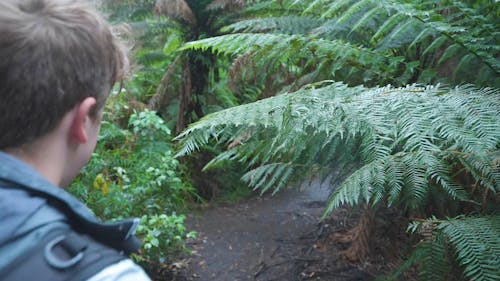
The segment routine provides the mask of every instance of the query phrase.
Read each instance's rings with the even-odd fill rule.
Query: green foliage
[[[319,174],[341,183],[330,196],[326,214],[343,204],[397,207],[409,216],[434,216],[441,218],[475,214],[489,215],[498,211],[500,126],[500,94],[498,90],[500,73],[498,38],[500,7],[496,1],[303,0],[257,1],[242,13],[244,19],[220,29],[227,34],[186,43],[182,49],[209,51],[234,59],[227,82],[239,93],[256,88],[261,97],[276,96],[214,113],[193,124],[178,137],[181,147],[177,156],[188,155],[214,142],[230,146],[207,164],[206,169],[231,161],[246,164],[247,172],[242,179],[255,189],[277,191],[291,183],[302,181],[311,174]],[[498,265],[490,263],[491,254],[481,255],[482,248],[497,244],[492,237],[500,237],[498,229],[491,227],[475,234],[479,239],[464,235],[467,226],[481,229],[474,218],[465,217],[457,230],[455,220],[441,221],[433,239],[422,243],[404,266],[421,263],[422,278],[426,280],[442,280],[456,274],[449,255],[449,247],[455,249],[457,263],[463,267],[465,277],[470,278],[482,270],[477,280],[492,280],[499,273],[489,270]]]
[[[327,213],[342,204],[355,205],[365,203],[399,208],[408,215],[446,217],[475,214],[484,216],[435,221],[432,238],[423,242],[405,265],[422,264],[422,279],[440,280],[455,273],[449,254],[450,248],[456,255],[456,261],[464,270],[464,277],[490,280],[499,274],[492,270],[497,256],[498,228],[486,227],[487,221],[499,223],[492,213],[498,212],[500,125],[499,83],[500,71],[498,37],[500,7],[496,1],[484,0],[455,1],[339,0],[318,0],[248,1],[244,11],[232,15],[221,2],[205,1],[186,1],[183,11],[164,11],[171,18],[154,25],[135,24],[151,31],[144,50],[138,52],[138,61],[145,67],[125,89],[145,103],[149,97],[162,95],[170,106],[161,105],[160,112],[170,120],[177,118],[177,129],[209,112],[260,98],[275,97],[217,112],[201,119],[179,136],[181,147],[177,157],[210,147],[211,152],[222,151],[206,165],[206,169],[234,163],[245,165],[247,173],[241,178],[255,189],[276,191],[311,174],[319,174],[341,183],[329,199]],[[139,167],[146,172],[140,185],[147,188],[136,195],[153,196],[147,203],[154,211],[165,204],[150,204],[157,201],[153,186],[165,185],[171,177],[161,176],[178,168],[170,153],[158,155],[158,151],[171,151],[170,145],[162,142],[162,125],[147,113],[130,123],[136,127],[132,133],[109,124],[105,134],[110,148],[127,142],[126,151],[136,150],[153,160],[137,158],[133,164],[124,161],[110,166],[121,168],[104,173],[101,165],[94,182],[100,190],[105,190],[103,182],[112,187],[131,180],[129,167],[142,163],[167,163],[163,166]],[[183,16],[174,12],[184,12],[184,25],[171,25]],[[165,89],[156,87],[159,82],[169,82]],[[213,148],[213,144],[228,145],[227,149]],[[197,39],[178,49],[181,42]],[[154,219],[149,225],[151,231],[157,227]],[[174,36],[166,38],[165,31],[174,32]],[[159,234],[147,238],[151,243]],[[470,233],[482,238],[474,240]],[[484,249],[494,249],[483,255]],[[179,103],[179,111],[172,110]],[[244,20],[234,21],[240,15]]]
[[[145,111],[137,113],[131,115],[129,122],[133,132],[141,137],[140,140],[147,139],[148,142],[154,142],[155,140],[159,140],[164,139],[169,137],[171,133],[170,129],[166,126],[163,119],[159,118],[156,113],[146,109]]]
[[[165,56],[175,56],[175,59],[161,59],[165,63],[162,68],[163,77],[156,84],[155,92],[149,95],[149,107],[157,111],[163,116],[174,121],[175,132],[179,132],[186,127],[188,123],[197,120],[206,114],[238,103],[238,98],[219,80],[224,80],[227,75],[226,71],[220,71],[221,67],[228,65],[226,60],[220,59],[216,60],[211,52],[195,51],[180,52],[179,48],[184,42],[209,37],[216,34],[221,25],[229,23],[231,19],[232,11],[241,9],[240,5],[222,1],[205,0],[201,1],[165,1],[157,0],[155,6],[154,11],[166,22],[175,24],[174,28],[162,30],[169,32],[168,38],[164,37],[162,53]]]
[[[396,207],[414,215],[456,216],[461,213],[459,206],[466,204],[471,211],[488,213],[498,208],[495,197],[487,195],[500,192],[498,163],[500,140],[500,91],[490,88],[480,89],[470,86],[450,88],[439,86],[408,86],[403,88],[383,87],[372,88],[350,87],[340,83],[311,85],[299,91],[224,110],[210,115],[192,125],[178,137],[181,147],[178,156],[189,154],[203,146],[213,139],[220,143],[239,143],[213,159],[206,167],[217,166],[218,161],[238,161],[247,164],[247,172],[243,179],[251,186],[262,191],[272,188],[276,191],[294,181],[300,182],[312,174],[332,175],[331,180],[345,179],[330,196],[326,214],[343,204],[356,205],[363,203]],[[437,268],[446,271],[437,261],[445,262],[445,243],[437,240],[426,246],[430,254],[424,262],[422,274],[437,274]],[[491,237],[500,237],[497,229],[485,229]],[[450,237],[454,235],[448,231],[442,234]],[[485,260],[478,260],[483,267]]]
[[[178,251],[183,248],[185,239],[193,234],[186,234],[183,225],[184,217],[175,215],[175,211],[184,208],[188,198],[194,194],[191,186],[181,179],[178,160],[173,158],[170,131],[162,119],[153,112],[147,111],[132,114],[129,123],[130,129],[121,129],[115,122],[104,121],[101,132],[97,149],[82,174],[70,188],[71,192],[82,199],[95,213],[99,217],[106,220],[111,220],[126,217],[143,217],[137,234],[145,241],[143,255],[135,257],[141,261],[154,263],[163,261],[166,256]],[[108,106],[108,110],[116,104],[111,100]]]
[[[175,254],[184,250],[184,241],[195,234],[185,232],[184,217],[175,213],[184,210],[188,201],[196,195],[193,187],[185,179],[185,167],[172,157],[171,129],[175,126],[178,110],[175,105],[176,88],[183,86],[182,77],[182,67],[176,66],[174,74],[166,87],[172,103],[158,111],[165,119],[160,118],[156,113],[145,108],[158,109],[148,103],[157,92],[166,72],[179,55],[176,49],[185,42],[186,28],[174,20],[152,14],[156,0],[129,0],[123,1],[103,0],[101,8],[117,26],[117,32],[126,40],[127,46],[131,48],[132,73],[130,79],[124,82],[119,94],[115,89],[108,102],[97,148],[92,158],[79,178],[70,188],[73,193],[84,201],[101,219],[112,220],[124,217],[141,217],[141,222],[137,233],[144,242],[143,252],[135,258],[150,268],[166,261],[171,261]],[[181,74],[177,73],[180,68]]]
[[[397,83],[398,69],[390,66],[397,66],[402,59],[398,57],[393,57],[388,54],[380,55],[366,48],[350,44],[342,40],[328,40],[300,35],[268,34],[256,33],[248,33],[224,35],[188,43],[182,48],[196,50],[200,49],[205,50],[209,48],[220,54],[236,55],[251,54],[254,61],[261,61],[261,65],[268,70],[263,75],[270,75],[274,72],[283,71],[282,65],[286,65],[292,75],[297,76],[289,87],[294,88],[332,76],[337,80],[352,80],[354,84],[379,82],[380,83]]]
[[[135,53],[135,58],[132,62],[136,64],[131,79],[124,84],[124,88],[127,92],[130,98],[145,104],[154,96],[166,70],[175,59],[177,55],[174,51],[175,48],[183,43],[182,38],[179,34],[177,25],[163,18],[152,19],[148,18],[141,22],[132,24],[133,31],[138,34],[136,40],[141,42]],[[179,79],[173,79],[169,86],[173,88],[178,84],[181,77],[175,77]],[[165,116],[169,119],[175,119],[176,112],[166,112]]]
[[[110,20],[114,22],[135,21],[141,21],[151,16],[152,12],[152,8],[154,4],[154,0],[102,0],[100,8],[109,15]]]
[[[178,216],[174,213],[169,216],[165,214],[157,215],[144,215],[141,219],[140,224],[137,230],[137,235],[142,236],[143,247],[146,252],[142,255],[135,255],[136,260],[143,262],[147,261],[152,262],[157,262],[162,263],[168,260],[168,258],[176,254],[180,251],[184,251],[184,241],[189,238],[193,238],[196,236],[196,232],[192,231],[187,234],[184,224],[185,216],[182,215]]]
[[[485,86],[499,85],[500,65],[498,57],[498,17],[499,5],[493,1],[395,1],[391,0],[377,1],[372,0],[354,1],[317,1],[313,0],[299,1],[287,0],[277,4],[273,1],[262,1],[247,9],[244,20],[222,28],[223,32],[237,33],[191,42],[185,47],[190,49],[209,48],[220,54],[247,54],[267,70],[263,75],[283,75],[282,66],[295,74],[294,81],[307,80],[305,84],[326,79],[334,79],[352,85],[361,84],[371,86],[389,84],[400,86],[417,82],[426,84],[439,82],[452,84],[469,83]],[[254,76],[246,76],[251,80]]]
[[[413,252],[397,270],[388,276],[378,278],[375,280],[391,281],[402,280],[401,275],[406,271],[413,266],[420,265],[421,269],[419,273],[419,280],[449,280],[452,275],[451,273],[452,269],[449,258],[449,251],[445,239],[442,234],[436,232],[432,234],[432,239],[421,241]]]
[[[464,273],[466,277],[471,280],[494,280],[499,278],[500,274],[500,216],[458,218],[444,221],[438,225],[438,231],[442,233],[446,237],[456,253],[459,264],[464,267]]]
[[[244,135],[243,143],[219,155],[209,165],[229,159],[248,163],[249,167],[259,164],[257,168],[251,169],[244,178],[254,188],[282,187],[299,175],[304,176],[319,169],[327,173],[341,167],[356,163],[355,170],[330,197],[327,212],[345,203],[350,204],[386,202],[390,206],[396,205],[411,211],[422,210],[438,192],[452,201],[463,201],[472,200],[464,189],[454,178],[455,166],[465,169],[484,188],[498,193],[498,172],[496,160],[500,129],[498,115],[499,107],[499,91],[492,89],[478,89],[468,86],[453,88],[408,86],[404,88],[385,87],[369,89],[361,87],[350,88],[338,82],[328,86],[308,89],[217,112],[194,124],[179,137],[182,148],[177,156],[189,154],[213,138],[222,143],[232,142]],[[340,156],[344,154],[356,156],[357,162],[352,163],[353,158]]]
[[[498,280],[500,273],[500,216],[494,214],[493,216],[469,217],[459,217],[445,220],[429,219],[422,222],[415,222],[410,227],[412,232],[418,232],[426,237],[425,240],[420,243],[412,256],[420,258],[416,259],[410,257],[409,261],[414,264],[420,263],[423,269],[420,274],[421,280],[447,280],[451,273],[454,265],[448,258],[450,251],[455,256],[459,266],[463,269],[464,277],[468,280]],[[393,277],[397,278],[397,273]]]
[[[252,19],[240,21],[222,28],[222,32],[245,32],[260,33],[272,31],[282,34],[305,34],[320,26],[323,21],[313,17],[304,17],[293,16],[289,17],[270,17],[259,19]]]

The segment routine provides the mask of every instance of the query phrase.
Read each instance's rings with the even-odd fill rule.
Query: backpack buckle
[[[75,265],[83,259],[85,247],[79,249],[75,256],[74,251],[70,251],[72,247],[67,247],[66,239],[66,235],[62,235],[55,238],[48,243],[47,244],[44,249],[44,256],[47,262],[48,263],[55,268],[60,269],[65,269],[71,267]],[[58,255],[56,248],[58,246],[62,246],[63,249],[65,249],[67,254],[74,255],[71,259],[66,259],[60,258],[61,254]]]

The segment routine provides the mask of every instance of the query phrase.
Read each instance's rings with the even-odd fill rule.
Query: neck
[[[32,142],[13,149],[5,149],[5,152],[15,157],[24,162],[33,168],[50,182],[56,186],[66,187],[70,182],[73,174],[70,156],[70,151],[73,147],[66,136],[68,129],[71,124],[71,116],[67,113],[57,128]]]
[[[81,112],[82,104],[66,114],[55,129],[31,143],[23,145],[19,148],[11,149],[5,149],[4,151],[29,165],[33,168],[49,181],[56,186],[67,187],[78,174],[83,166],[87,163],[92,152],[95,146],[95,140],[97,139],[98,125],[93,125],[88,122],[81,120],[88,120],[87,114],[83,118]],[[91,108],[87,106],[87,109]]]

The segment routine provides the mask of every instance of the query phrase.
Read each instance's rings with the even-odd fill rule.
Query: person
[[[93,281],[116,280],[150,280],[146,273],[126,255],[138,251],[140,244],[134,234],[138,219],[131,219],[109,223],[104,223],[95,218],[85,205],[64,190],[88,161],[95,147],[100,127],[104,103],[113,85],[123,79],[129,63],[121,45],[112,32],[111,26],[86,2],[72,0],[1,0],[0,8],[0,280],[88,280]]]

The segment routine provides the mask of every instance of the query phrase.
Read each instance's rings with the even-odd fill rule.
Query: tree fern
[[[323,74],[338,75],[338,80],[349,77],[363,77],[365,81],[392,81],[395,74],[388,65],[396,65],[401,61],[396,58],[387,56],[362,47],[356,46],[340,40],[335,41],[311,38],[306,36],[296,35],[250,33],[244,34],[230,34],[187,43],[182,49],[205,50],[210,49],[217,54],[234,55],[251,52],[254,59],[260,59],[272,62],[272,66],[267,69],[271,72],[278,70],[277,66],[284,64],[291,68],[299,69],[299,71],[307,72],[313,65],[317,67],[320,60],[322,67],[315,68],[321,70]],[[348,74],[350,70],[358,71]]]
[[[500,71],[499,62],[497,4],[492,1],[454,1],[338,0],[284,0],[280,1],[258,1],[241,12],[245,19],[221,29],[223,35],[187,43],[181,50],[210,50],[219,55],[249,62],[239,65],[240,93],[252,87],[276,96],[252,103],[216,112],[193,124],[178,137],[180,148],[178,156],[190,154],[210,144],[227,145],[227,149],[209,162],[206,169],[237,161],[246,165],[247,172],[243,178],[250,186],[263,192],[271,189],[275,191],[315,174],[339,184],[329,198],[325,215],[343,204],[363,204],[394,207],[411,216],[458,216],[461,212],[487,214],[498,211],[500,126],[500,93],[498,88]],[[468,278],[480,270],[486,279],[493,276],[487,259],[477,256],[477,250],[461,232],[467,228],[461,225],[452,229],[448,221],[440,221],[433,240],[428,240],[419,247],[424,256],[422,277],[440,280],[454,270],[446,266],[450,242]],[[490,227],[484,234],[483,245],[491,244],[491,234],[499,231]],[[479,226],[480,222],[464,219],[466,224]],[[471,256],[474,261],[470,263],[458,253]],[[451,241],[451,236],[463,237],[459,241]],[[440,82],[446,85],[421,86]]]
[[[491,15],[487,15],[484,9],[473,9],[461,1],[448,1],[435,5],[427,2],[386,0],[382,1],[366,0],[318,1],[312,0],[300,1],[286,0],[277,4],[273,1],[261,2],[247,9],[246,19],[224,28],[222,32],[271,33],[280,33],[287,36],[300,34],[305,40],[294,40],[285,36],[280,37],[285,42],[293,41],[298,47],[292,49],[295,54],[302,54],[301,50],[309,50],[308,43],[320,39],[345,44],[347,48],[362,48],[372,52],[370,56],[357,55],[360,60],[337,60],[337,56],[329,56],[337,62],[321,69],[323,72],[350,73],[354,75],[339,76],[337,80],[342,80],[352,85],[363,84],[374,85],[374,81],[399,85],[415,82],[427,83],[437,81],[458,83],[473,82],[483,85],[498,85],[499,81],[500,67],[498,57],[497,33],[498,23]],[[287,53],[282,44],[275,44],[262,49],[254,55],[256,61],[271,61]],[[235,37],[224,37],[234,39],[231,44],[212,46],[226,53],[243,52],[246,41],[239,35]],[[375,64],[381,61],[390,67],[375,69],[368,73],[352,72],[354,67],[366,65],[367,60]],[[315,65],[326,56],[320,52],[306,53],[306,64]],[[450,65],[457,66],[454,76],[447,69]],[[311,82],[322,80],[324,76],[315,74]],[[310,76],[311,71],[305,71],[298,76]],[[419,68],[415,68],[415,60],[420,60]],[[364,82],[355,79],[361,76],[365,76]],[[203,41],[203,44],[217,43],[214,41]],[[468,60],[455,61],[458,56]],[[471,70],[479,67],[481,71],[471,72]],[[386,61],[387,56],[393,58],[391,62]],[[489,5],[494,9],[494,4],[481,4]],[[398,74],[392,71],[399,69]],[[377,72],[375,77],[370,76]]]
[[[263,181],[250,181],[251,185],[258,188],[265,186],[266,179],[272,178],[274,163],[285,162],[306,174],[310,166],[319,165],[328,171],[336,166],[324,152],[328,151],[334,156],[339,149],[345,153],[359,153],[361,161],[359,168],[338,187],[330,199],[327,212],[343,204],[357,204],[361,202],[370,202],[374,204],[386,199],[389,205],[400,204],[406,208],[419,208],[424,206],[430,188],[438,188],[452,200],[470,200],[465,189],[453,180],[453,163],[460,163],[487,188],[494,189],[498,182],[498,168],[491,153],[498,149],[500,134],[498,91],[490,89],[481,90],[466,86],[450,89],[435,87],[378,88],[368,89],[361,87],[349,88],[339,83],[324,87],[307,89],[218,112],[194,124],[179,137],[182,148],[179,155],[187,154],[207,143],[210,138],[232,142],[246,130],[252,131],[240,145],[231,151],[236,159],[243,159],[238,153],[255,156],[260,161],[252,160],[252,166],[259,162],[264,165],[259,170],[265,177]],[[348,143],[358,143],[359,149],[353,147]]]

